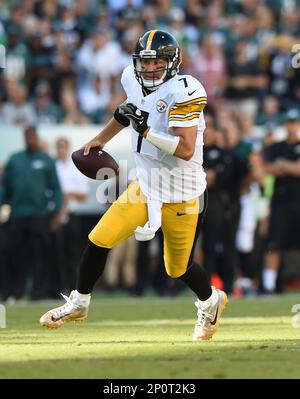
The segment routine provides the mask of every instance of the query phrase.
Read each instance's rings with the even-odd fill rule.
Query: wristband
[[[130,121],[124,115],[119,112],[119,108],[118,106],[114,112],[114,116],[113,114],[115,120],[119,123],[125,127],[128,127],[130,125]]]

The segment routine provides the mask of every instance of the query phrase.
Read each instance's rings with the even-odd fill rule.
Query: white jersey
[[[205,127],[205,122],[203,114],[203,109],[207,102],[207,96],[204,88],[198,80],[189,75],[177,75],[170,79],[148,95],[144,96],[142,89],[135,77],[133,66],[129,65],[123,72],[121,80],[122,85],[127,95],[127,101],[132,103],[140,109],[149,113],[147,124],[158,133],[165,134],[173,134],[171,127],[183,127],[198,126],[195,151],[193,157],[187,161],[166,153],[160,150],[141,136],[132,128],[131,137],[132,147],[135,157],[137,176],[143,194],[149,199],[168,203],[188,201],[199,196],[206,190],[206,175],[202,167],[203,159],[203,134]]]

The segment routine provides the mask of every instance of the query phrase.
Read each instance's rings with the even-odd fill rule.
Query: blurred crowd
[[[187,0],[152,0],[41,0],[7,1],[1,0],[0,5],[0,42],[6,47],[6,68],[1,71],[2,75],[0,90],[0,122],[21,124],[58,123],[80,124],[105,122],[122,96],[119,77],[122,71],[130,62],[137,38],[145,31],[154,28],[169,30],[178,40],[184,53],[181,72],[191,73],[203,83],[208,94],[210,111],[221,115],[225,105],[241,118],[245,113],[251,120],[247,123],[262,125],[280,123],[283,111],[288,108],[299,107],[300,93],[299,69],[292,67],[291,60],[295,55],[291,50],[300,38],[300,0]]]
[[[294,45],[300,42],[300,0],[153,0],[42,0],[0,1],[0,43],[6,47],[6,67],[0,70],[0,123],[24,126],[46,124],[101,124],[107,121],[124,96],[120,83],[121,71],[130,63],[137,39],[145,31],[155,28],[167,30],[177,38],[182,48],[181,73],[190,73],[202,82],[208,94],[208,105],[205,110],[206,122],[204,164],[206,170],[209,190],[209,206],[203,233],[195,255],[205,265],[216,285],[222,284],[228,292],[275,292],[281,261],[280,251],[286,247],[298,248],[300,242],[283,243],[282,235],[289,235],[287,226],[277,234],[278,221],[299,219],[280,214],[279,209],[290,203],[298,216],[298,185],[300,173],[295,166],[275,171],[273,164],[282,159],[297,161],[298,142],[295,133],[300,123],[300,70]],[[126,258],[124,285],[140,296],[150,284],[147,278],[152,257],[144,255],[153,252],[157,255],[153,284],[158,293],[177,293],[182,287],[162,276],[161,266],[161,237],[153,250],[153,245],[130,243],[123,246],[123,252],[112,255],[109,261],[116,266],[107,269],[107,287],[118,287],[119,265]],[[275,146],[277,127],[284,127],[287,138],[279,149]],[[56,233],[52,238],[52,256],[55,248],[66,246]],[[83,201],[86,194],[84,189],[74,201]],[[270,237],[270,223],[275,225],[276,234]],[[43,296],[33,289],[31,297],[36,298]],[[64,255],[74,260],[76,255]]]

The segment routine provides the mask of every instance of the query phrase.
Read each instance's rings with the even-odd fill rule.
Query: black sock
[[[88,240],[87,244],[83,252],[79,265],[78,270],[76,290],[82,294],[88,294],[92,292],[94,286],[98,279],[102,274],[104,270],[108,253],[110,249],[97,246]]]
[[[212,292],[211,286],[209,281],[208,276],[204,268],[196,263],[194,261],[192,264],[183,275],[178,277],[185,282],[188,286],[197,296],[201,301],[205,301],[211,296]]]

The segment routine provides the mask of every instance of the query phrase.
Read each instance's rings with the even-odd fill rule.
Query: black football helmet
[[[181,60],[181,52],[177,40],[169,32],[158,30],[152,30],[147,32],[138,40],[133,58],[134,69],[136,78],[141,85],[150,90],[154,90],[163,83],[174,76],[178,73]],[[142,69],[140,60],[147,58],[149,59],[158,58],[167,60],[167,65],[161,78],[156,80],[154,73],[152,79],[145,79],[142,75]]]

